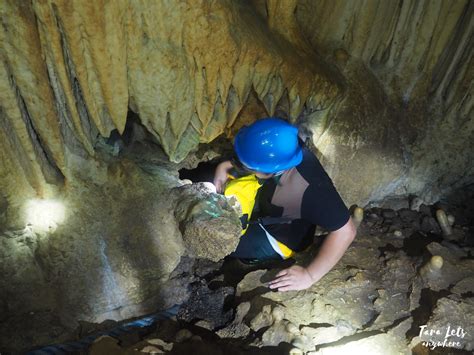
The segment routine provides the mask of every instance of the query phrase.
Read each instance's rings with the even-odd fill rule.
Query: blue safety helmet
[[[242,127],[237,134],[234,141],[234,149],[241,163],[251,170],[263,173],[274,173],[291,168],[299,164],[302,160],[303,155],[301,147],[298,140],[298,128],[279,118],[271,117],[259,120],[248,126]]]

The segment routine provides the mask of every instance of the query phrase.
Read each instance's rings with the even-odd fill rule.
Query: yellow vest
[[[262,185],[254,174],[238,178],[234,178],[230,175],[223,194],[228,197],[235,196],[241,205],[242,212],[242,216],[246,217],[246,221],[249,221],[254,207],[257,193],[259,189]],[[293,251],[283,244],[277,241],[278,246],[286,259],[293,255]],[[249,224],[247,223],[241,234],[241,235],[245,234]]]
[[[258,189],[262,186],[255,175],[250,175],[242,177],[236,179],[231,177],[227,183],[224,191],[224,195],[228,197],[235,196],[239,202],[241,206],[242,212],[242,216],[246,216],[246,220],[249,221],[255,204],[255,200]],[[242,236],[245,233],[248,227],[248,223],[246,227],[242,232]]]

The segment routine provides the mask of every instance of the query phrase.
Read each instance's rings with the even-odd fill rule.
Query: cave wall
[[[0,81],[2,86],[1,134],[2,170],[13,174],[7,183],[3,178],[2,190],[10,192],[21,186],[31,187],[40,195],[47,193],[48,184],[61,184],[72,164],[71,154],[93,160],[97,133],[106,138],[114,128],[123,133],[129,108],[138,114],[144,126],[157,138],[172,161],[180,161],[201,142],[210,142],[234,123],[251,90],[255,92],[270,115],[282,96],[286,94],[291,117],[296,118],[305,103],[312,107],[328,107],[340,91],[337,82],[322,62],[294,50],[291,43],[273,33],[246,4],[232,1],[223,1],[212,3],[144,1],[89,2],[79,1],[34,1],[30,2],[4,1],[1,5],[2,68]]]
[[[474,168],[471,162],[474,157],[473,88],[474,68],[473,61],[474,3],[470,1],[385,1],[381,0],[329,1],[299,0],[295,13],[295,17],[305,38],[315,50],[319,50],[327,61],[335,61],[351,83],[345,98],[348,102],[359,97],[345,113],[356,118],[350,128],[336,134],[344,140],[341,145],[329,147],[340,152],[338,156],[343,160],[347,154],[359,155],[358,144],[353,144],[353,137],[357,141],[372,145],[372,155],[382,154],[388,157],[393,156],[393,149],[386,150],[387,144],[373,144],[381,135],[390,141],[399,140],[398,147],[402,154],[399,169],[399,179],[393,179],[394,175],[390,173],[385,185],[373,185],[376,189],[358,196],[369,196],[368,200],[376,201],[391,195],[416,194],[431,203],[448,194],[451,190],[473,182]],[[377,104],[380,100],[365,100],[359,96],[368,97],[374,84],[388,96],[383,106]],[[334,110],[334,124],[340,126],[352,120],[341,116],[342,110]],[[366,116],[370,116],[369,130],[378,130],[379,134],[368,137],[368,133],[361,130],[361,122],[368,122]],[[347,172],[360,170],[360,158],[358,164],[353,164]],[[372,109],[360,108],[360,103],[371,105]],[[388,130],[381,129],[380,120],[384,121]],[[368,83],[368,76],[373,76],[376,82]],[[390,171],[393,164],[386,164]],[[393,112],[387,119],[389,109]],[[328,134],[334,134],[329,127]],[[356,73],[366,71],[363,75]]]
[[[71,181],[74,170],[92,170],[97,161],[95,145],[99,136],[108,137],[113,130],[124,131],[128,109],[134,111],[148,131],[154,135],[172,161],[180,162],[200,143],[210,142],[222,133],[231,134],[244,123],[257,118],[251,115],[273,114],[277,108],[292,121],[304,122],[324,164],[347,202],[363,204],[393,195],[418,194],[433,202],[453,187],[468,183],[473,176],[472,70],[473,5],[471,1],[357,1],[255,0],[250,2],[222,1],[215,2],[99,1],[94,2],[45,0],[22,2],[10,0],[0,4],[2,49],[0,133],[1,170],[0,189],[8,202],[20,196],[48,196]]]
[[[396,93],[405,101],[409,101],[412,95],[416,98],[435,91],[447,92],[449,84],[456,86],[459,82],[468,78],[468,71],[472,58],[471,45],[473,5],[469,0],[446,1],[442,0],[426,1],[409,1],[357,0],[349,2],[341,0],[331,1],[299,0],[295,16],[305,36],[312,46],[323,51],[332,51],[338,48],[343,48],[351,55],[361,59],[384,83],[384,87],[390,92]]]

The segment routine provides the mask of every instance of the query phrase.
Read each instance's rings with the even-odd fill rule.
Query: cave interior
[[[473,92],[474,0],[265,0],[173,1],[3,0],[0,4],[1,71],[0,87],[0,354],[134,354],[139,353],[202,354],[472,354],[474,343],[474,142]],[[280,292],[269,289],[269,283],[279,271],[293,265],[307,265],[316,257],[329,232],[317,226],[310,246],[287,260],[248,264],[228,256],[236,248],[241,232],[238,201],[217,192],[212,184],[216,164],[233,155],[234,137],[241,128],[266,117],[278,117],[298,127],[299,138],[319,160],[357,223],[357,236],[337,264],[324,277],[305,290]]]

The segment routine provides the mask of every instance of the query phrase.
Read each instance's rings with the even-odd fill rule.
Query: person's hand
[[[309,288],[314,282],[310,274],[307,269],[296,265],[289,268],[283,270],[279,272],[274,280],[270,281],[269,286],[272,289],[278,289],[278,291],[303,290]]]
[[[215,185],[217,193],[222,193],[224,189],[224,187],[228,179],[228,172],[232,167],[232,165],[230,161],[224,161],[217,166],[215,172],[213,184]]]

